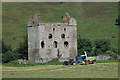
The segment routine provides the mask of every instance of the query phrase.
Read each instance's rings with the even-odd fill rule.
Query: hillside
[[[18,47],[19,43],[23,41],[24,38],[22,37],[26,36],[27,32],[27,23],[29,19],[29,17],[33,15],[37,9],[38,10],[42,13],[41,14],[42,21],[49,22],[58,22],[62,20],[61,17],[65,12],[67,12],[78,21],[77,32],[78,35],[81,35],[82,38],[87,38],[91,40],[92,41],[96,39],[108,39],[111,41],[112,45],[112,47],[117,48],[118,42],[118,32],[116,24],[115,26],[115,21],[117,17],[118,12],[117,3],[64,3],[66,2],[60,3],[23,3],[11,2],[13,3],[8,2],[4,2],[2,5],[3,13],[3,19],[2,23],[3,26],[2,35],[4,42],[8,45],[12,44],[12,47]]]

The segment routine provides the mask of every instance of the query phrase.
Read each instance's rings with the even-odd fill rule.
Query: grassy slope
[[[2,75],[3,73],[3,78],[118,78],[118,63],[96,63],[98,64],[84,65],[79,65],[71,66],[55,65],[43,65],[39,66],[25,67],[9,67],[3,66],[3,70]]]
[[[41,13],[42,20],[46,22],[56,22],[61,21],[61,17],[65,12],[69,12],[71,16],[77,19],[78,23],[77,30],[78,35],[81,35],[81,37],[87,38],[91,40],[99,39],[103,39],[103,38],[112,40],[111,41],[113,47],[117,48],[118,40],[117,42],[118,37],[117,33],[117,26],[115,26],[115,20],[117,16],[117,3],[62,3],[64,4],[56,3],[3,3],[3,38],[6,44],[11,44],[16,47],[18,46],[18,43],[23,41],[23,35],[24,37],[27,33],[27,22],[30,16],[31,16],[34,14],[35,10],[39,10]],[[112,38],[112,36],[115,36],[115,38]]]

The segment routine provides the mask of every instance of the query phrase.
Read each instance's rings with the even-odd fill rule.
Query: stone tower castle
[[[53,59],[54,58],[59,58],[59,61],[63,61],[67,59],[75,57],[77,54],[77,23],[75,19],[70,17],[71,16],[67,13],[65,13],[65,15],[61,18],[63,19],[62,22],[50,23],[39,22],[41,21],[40,18],[40,14],[38,13],[36,13],[34,17],[32,17],[28,23],[28,58],[29,62],[36,62],[34,63],[43,62],[47,62]]]

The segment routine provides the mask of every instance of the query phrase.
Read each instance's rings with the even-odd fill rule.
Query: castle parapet
[[[28,27],[36,27],[40,25],[44,25],[57,26],[66,26],[71,25],[69,26],[76,25],[77,25],[77,23],[75,19],[71,17],[70,16],[67,12],[66,12],[62,18],[63,19],[61,23],[59,22],[54,23],[50,22],[49,23],[45,22],[40,22],[40,15],[41,14],[37,13],[30,19],[28,23]]]

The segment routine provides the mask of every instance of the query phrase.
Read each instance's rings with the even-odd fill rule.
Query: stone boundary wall
[[[111,57],[109,56],[93,56],[97,59],[96,60],[100,61],[101,60],[107,60]]]

